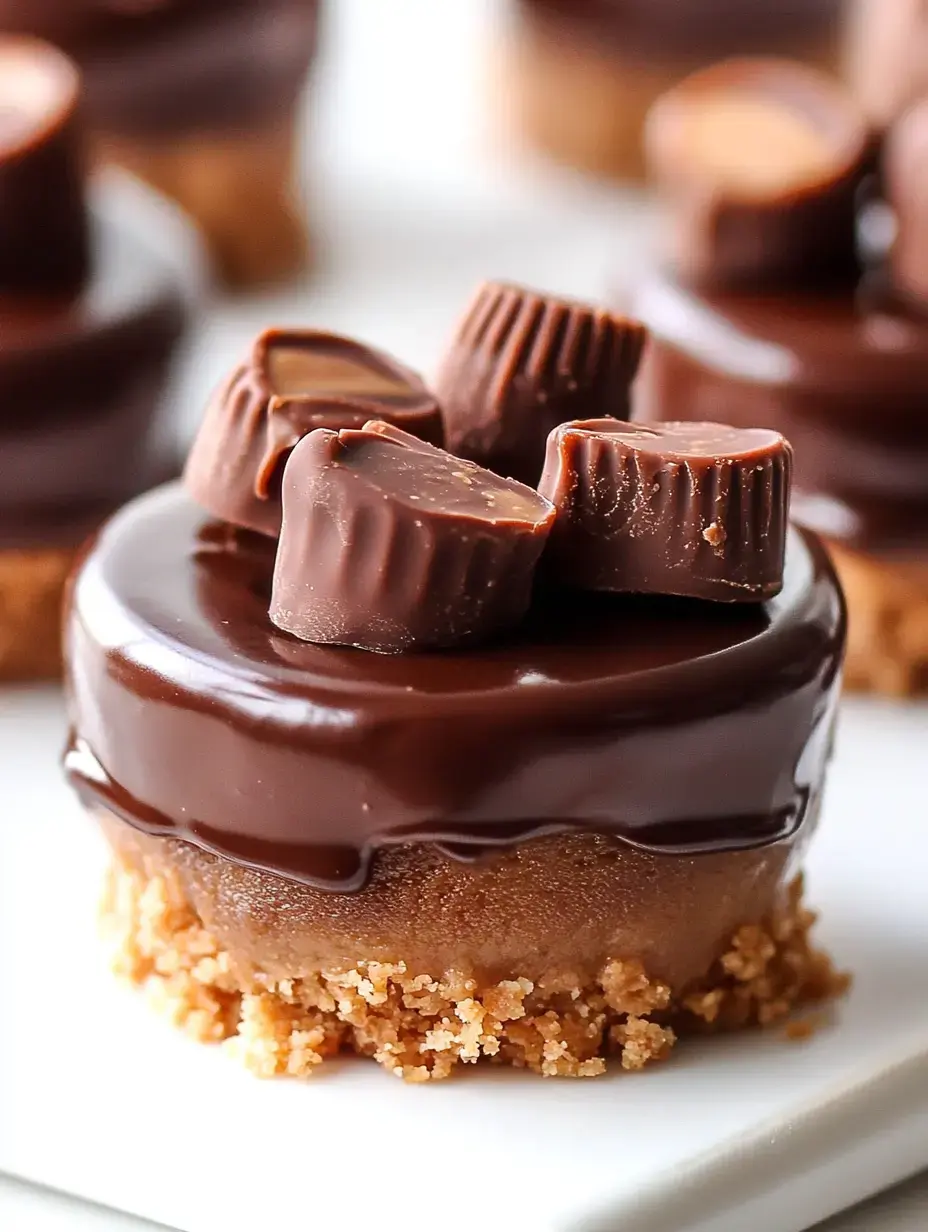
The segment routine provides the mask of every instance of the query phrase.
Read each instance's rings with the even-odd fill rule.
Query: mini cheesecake
[[[688,73],[725,55],[778,53],[833,67],[839,56],[840,0],[803,0],[785,5],[781,0],[516,0],[512,33],[500,91],[528,140],[556,159],[597,175],[643,178],[645,169],[641,141],[644,119],[653,101]]]
[[[220,277],[231,286],[248,286],[290,276],[304,264],[308,243],[295,179],[297,108],[316,43],[318,0],[146,0],[142,3],[101,3],[91,0],[0,0],[0,28],[46,37],[66,49],[80,65],[86,81],[86,111],[99,157],[121,164],[179,202],[204,231]]]
[[[105,195],[98,209],[86,205],[77,114],[80,85],[76,69],[59,51],[31,39],[0,38],[0,505],[0,680],[50,676],[60,671],[60,605],[64,581],[82,539],[131,496],[179,472],[178,456],[157,415],[171,359],[186,324],[186,308],[174,266],[146,238],[143,219],[107,209]]]
[[[668,219],[666,260],[633,296],[634,307],[651,329],[651,341],[636,392],[638,415],[647,420],[716,417],[729,423],[778,429],[795,448],[794,516],[825,538],[844,583],[850,611],[848,684],[902,696],[928,688],[928,426],[922,407],[928,379],[928,248],[922,241],[928,216],[924,171],[928,163],[928,112],[923,106],[897,122],[883,139],[881,197],[872,171],[874,145],[862,112],[838,84],[801,66],[776,60],[741,60],[716,66],[688,80],[656,105],[649,122],[649,146],[656,179],[665,193]],[[895,244],[888,249],[883,238],[887,213],[894,215]]]
[[[778,1021],[796,1007],[840,992],[846,982],[809,940],[813,915],[801,904],[801,861],[818,822],[840,681],[845,625],[841,588],[818,540],[786,522],[791,453],[779,434],[693,425],[639,426],[608,417],[560,425],[550,436],[538,490],[442,449],[415,374],[360,344],[304,330],[299,425],[281,449],[263,452],[273,415],[276,330],[259,341],[211,405],[186,476],[119,511],[87,549],[73,582],[67,639],[71,732],[64,769],[108,839],[114,860],[105,911],[121,971],[150,990],[198,1038],[225,1041],[260,1074],[306,1075],[339,1050],[357,1051],[410,1081],[438,1078],[482,1057],[552,1075],[598,1075],[612,1053],[628,1070],[665,1057],[679,1034]]]

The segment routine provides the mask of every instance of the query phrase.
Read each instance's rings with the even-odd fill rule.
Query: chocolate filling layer
[[[235,131],[275,120],[294,106],[315,48],[318,0],[165,0],[134,11],[128,4],[122,12],[82,0],[49,0],[34,6],[31,0],[0,0],[0,28],[41,35],[60,45],[79,62],[85,77],[87,115],[95,128],[123,136],[159,137],[189,131]]]
[[[741,426],[771,428],[787,436],[795,451],[793,516],[818,532],[854,548],[889,555],[924,554],[928,509],[928,419],[924,407],[928,376],[928,320],[907,312],[876,283],[822,293],[727,294],[695,290],[668,275],[655,275],[639,294],[634,307],[653,332],[637,386],[637,419],[713,419]]]
[[[347,891],[364,886],[372,852],[383,844],[421,840],[463,860],[535,836],[581,827],[659,852],[694,853],[764,846],[796,833],[821,783],[831,735],[844,633],[844,609],[831,567],[817,542],[798,531],[790,535],[783,593],[768,603],[735,607],[680,600],[552,591],[540,595],[517,633],[477,650],[386,656],[301,642],[275,628],[266,614],[275,552],[272,540],[215,523],[174,484],[138,500],[117,514],[89,549],[75,585],[68,633],[73,734],[65,760],[70,779],[89,806],[103,805],[145,832],[182,838],[221,855],[324,888]]]
[[[184,326],[185,310],[174,270],[135,231],[101,214],[94,218],[93,275],[76,297],[0,298],[0,549],[75,545],[120,503],[179,470],[176,444],[166,439],[155,417],[164,382],[166,367]]]

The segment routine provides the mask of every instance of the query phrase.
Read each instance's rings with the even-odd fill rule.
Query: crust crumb
[[[827,1015],[823,1013],[817,1013],[787,1022],[784,1028],[784,1037],[792,1041],[800,1042],[810,1038],[827,1025],[828,1019]]]
[[[358,962],[351,968],[322,969],[309,976],[274,981],[257,975],[246,985],[234,975],[232,958],[212,937],[173,880],[117,865],[111,869],[104,904],[104,922],[113,944],[115,970],[146,990],[164,1014],[199,1040],[220,1042],[258,1075],[309,1077],[325,1059],[345,1050],[371,1057],[395,1075],[413,1083],[444,1078],[460,1066],[485,1060],[531,1070],[546,1077],[588,1077],[603,1073],[610,1054],[628,1071],[666,1059],[680,1034],[776,1022],[801,1005],[841,994],[849,983],[808,940],[815,915],[802,907],[802,880],[794,882],[780,911],[761,923],[742,926],[702,984],[676,997],[669,985],[651,978],[636,958],[615,959],[605,965],[594,982],[582,986],[571,972],[552,972],[535,982],[520,976],[482,986],[464,972],[411,972],[404,963]],[[792,1038],[801,1038],[810,1031],[808,1019],[792,1024]]]

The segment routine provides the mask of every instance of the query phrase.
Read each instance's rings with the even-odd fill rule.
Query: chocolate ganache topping
[[[0,472],[0,549],[75,545],[117,506],[142,489],[177,473],[176,447],[164,440],[154,419],[169,362],[187,314],[173,266],[105,193],[90,210],[86,205],[77,114],[78,75],[69,61],[53,48],[32,39],[0,38]]]
[[[813,535],[789,531],[780,593],[764,601],[734,604],[668,596],[601,593],[538,583],[525,614],[521,567],[496,568],[503,552],[539,553],[555,512],[539,494],[460,462],[388,424],[371,423],[363,431],[318,429],[303,439],[283,466],[284,522],[281,540],[218,520],[175,483],[137,500],[118,513],[87,548],[75,578],[67,634],[72,735],[64,760],[69,779],[90,808],[102,807],[148,833],[181,839],[243,864],[342,893],[363,888],[379,847],[399,843],[434,843],[452,859],[477,859],[496,848],[568,829],[584,828],[658,852],[693,853],[763,846],[785,840],[814,819],[831,739],[844,639],[844,605],[831,566]],[[371,568],[373,612],[387,604],[416,636],[415,653],[384,653],[324,643],[312,611],[314,578],[320,570],[327,604],[360,619],[339,557],[360,538],[369,554],[383,543],[382,576]],[[480,644],[429,649],[436,618],[469,629],[474,596],[443,541],[451,533],[488,535],[479,585],[508,614],[503,624],[493,616]],[[347,500],[355,531],[331,546],[337,568],[319,556],[327,545],[303,527],[328,504],[335,528]],[[410,615],[407,588],[421,566],[423,585],[447,588],[433,612],[425,595],[421,628]],[[396,507],[357,530],[356,509],[376,498]],[[280,586],[295,599],[298,617],[278,628]],[[335,459],[341,468],[331,498],[317,478]],[[423,485],[421,527],[409,510],[418,473]],[[771,433],[747,442],[735,433],[740,450],[772,448]],[[397,477],[385,461],[391,448],[409,454]],[[486,509],[489,491],[506,506],[501,524]],[[483,485],[472,495],[461,492],[471,478]]]
[[[520,0],[521,6],[538,17],[572,31],[579,31],[598,46],[611,46],[625,55],[649,56],[660,62],[692,63],[697,60],[738,53],[800,50],[803,42],[823,43],[837,33],[842,0]]]

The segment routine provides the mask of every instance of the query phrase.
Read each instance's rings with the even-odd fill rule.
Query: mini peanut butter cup
[[[891,254],[891,265],[894,284],[903,297],[922,308],[928,307],[928,100],[923,100],[900,118],[888,132],[884,149],[884,170],[887,192],[895,213],[896,233]]]
[[[709,423],[668,423],[645,425],[602,419],[563,424],[550,435],[540,492],[556,506],[557,516],[545,559],[550,575],[565,584],[591,590],[664,594],[727,602],[764,600],[781,590],[787,531],[792,452],[779,433],[762,429],[741,429]]]
[[[502,474],[535,485],[543,467],[547,435],[557,424],[584,414],[627,415],[630,386],[637,370],[645,340],[645,327],[602,309],[503,283],[489,281],[480,286],[460,322],[439,369],[436,388],[444,416],[448,449]]]
[[[669,213],[667,233],[669,256],[682,276],[711,285],[810,284],[852,274],[856,268],[856,195],[873,157],[871,134],[862,112],[839,84],[813,68],[785,60],[748,57],[727,61],[692,74],[658,100],[647,118],[645,145],[650,171],[661,188]]]
[[[84,195],[78,117],[80,81],[77,69],[67,57],[51,46],[31,38],[0,36],[0,294],[55,295],[76,291],[84,282],[90,267],[88,223]]]
[[[276,537],[281,525],[280,480],[286,456],[301,438],[317,428],[360,428],[371,418],[384,418],[433,443],[440,444],[444,435],[437,401],[417,374],[386,354],[347,337],[321,331],[270,329],[258,336],[246,361],[236,368],[211,401],[187,462],[184,479],[195,500],[211,513],[236,525]]]
[[[346,645],[386,654],[483,641],[519,622],[528,608],[536,566],[554,520],[554,508],[533,489],[501,477],[387,425],[369,424],[362,430],[315,430],[298,443],[285,465],[282,491],[283,519],[275,566],[270,613],[273,624],[305,641]]]

